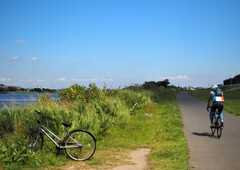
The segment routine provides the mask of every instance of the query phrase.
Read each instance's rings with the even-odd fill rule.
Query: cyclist
[[[210,95],[209,93],[208,102],[207,109],[209,112],[210,105],[210,103],[211,99],[213,101],[210,111],[209,118],[210,116],[211,127],[214,127],[213,120],[213,119],[215,115],[216,109],[218,109],[219,114],[220,112],[220,117],[222,124],[222,128],[223,126],[223,118],[224,118],[222,113],[224,106],[224,97],[223,93],[220,88],[216,85],[213,85],[211,88]]]

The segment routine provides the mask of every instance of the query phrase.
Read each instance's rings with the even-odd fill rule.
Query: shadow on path
[[[207,137],[216,139],[220,139],[216,136],[211,134],[212,133],[206,132],[201,132],[203,133],[196,132],[192,132],[193,135]]]
[[[200,136],[212,137],[212,134],[208,132],[203,132],[201,133],[197,132],[192,132],[193,135]]]
[[[212,133],[206,132],[201,132],[203,133],[196,132],[192,132],[193,135],[199,136],[203,136],[208,137],[214,139],[220,139],[216,136],[211,134]]]

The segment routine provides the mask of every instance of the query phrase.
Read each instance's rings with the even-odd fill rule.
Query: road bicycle
[[[212,135],[213,137],[216,131],[216,133],[218,138],[220,138],[222,134],[223,127],[220,116],[220,113],[216,110],[214,114],[215,114],[213,118],[213,122],[214,126],[213,127],[209,127],[211,128]]]
[[[40,120],[39,118],[37,121],[38,125],[37,128],[33,128],[30,130],[29,137],[29,143],[28,148],[36,152],[41,151],[43,146],[44,140],[44,135],[46,135],[50,140],[52,142],[56,145],[57,152],[57,156],[59,153],[61,149],[65,150],[66,154],[72,159],[78,161],[83,161],[88,159],[92,157],[96,149],[96,140],[94,136],[89,132],[85,130],[73,130],[69,132],[68,132],[67,128],[71,127],[72,123],[70,122],[62,122],[63,127],[64,125],[64,130],[62,133],[62,137],[57,136],[57,135],[47,128],[44,122],[47,120],[53,121],[54,119],[49,116],[45,115],[41,112],[37,110],[34,111],[39,115]]]

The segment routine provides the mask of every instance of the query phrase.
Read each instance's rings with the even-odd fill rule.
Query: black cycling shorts
[[[212,104],[211,111],[211,112],[215,112],[218,108],[218,112],[221,113],[223,111],[224,105],[222,102],[215,102]]]

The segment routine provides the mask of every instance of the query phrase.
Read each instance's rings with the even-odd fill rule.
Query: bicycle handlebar
[[[42,112],[38,111],[40,110],[35,110],[35,111],[40,117],[48,119],[53,121],[54,119],[52,117],[43,115]]]

